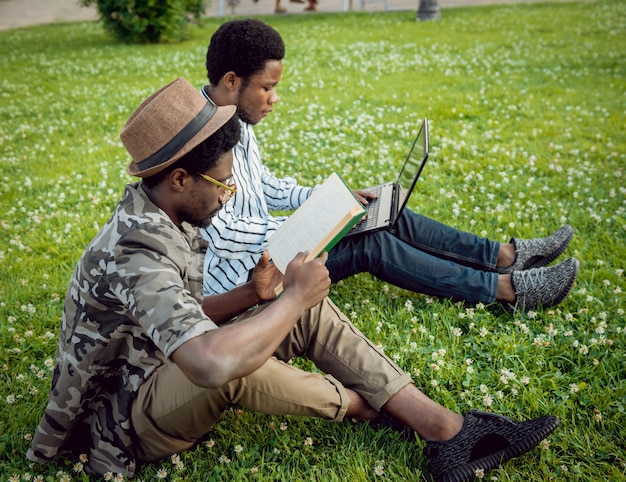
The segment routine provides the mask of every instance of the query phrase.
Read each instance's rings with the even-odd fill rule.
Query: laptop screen
[[[402,211],[423,169],[428,157],[429,147],[428,120],[424,119],[403,166],[399,174],[396,184],[398,193],[397,198],[395,215],[396,219]]]

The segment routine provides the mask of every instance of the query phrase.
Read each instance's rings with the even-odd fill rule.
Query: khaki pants
[[[379,410],[396,393],[411,381],[409,376],[378,350],[338,309],[330,300],[326,300],[305,313],[269,360],[258,370],[246,377],[234,380],[217,389],[207,389],[191,384],[174,363],[163,364],[140,388],[132,408],[132,423],[137,439],[135,449],[138,462],[143,463],[156,461],[190,448],[214,426],[229,405],[238,404],[253,411],[277,415],[295,415],[317,417],[332,421],[342,421],[349,405],[346,387],[356,391],[375,409]],[[324,374],[307,372],[287,364],[288,359],[306,355]],[[240,315],[236,322],[244,319],[262,308]]]

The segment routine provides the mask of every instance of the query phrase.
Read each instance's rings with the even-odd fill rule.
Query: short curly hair
[[[237,76],[247,79],[253,75],[264,70],[267,61],[274,60],[283,60],[285,53],[285,45],[279,33],[272,27],[257,19],[232,20],[221,25],[211,38],[207,51],[206,62],[207,76],[211,85],[217,85],[222,77],[229,71],[233,71]]]
[[[198,173],[203,173],[215,166],[224,154],[232,149],[238,143],[240,136],[240,126],[237,115],[233,115],[227,122],[214,133],[191,150],[171,165],[151,176],[143,179],[143,183],[146,188],[151,189],[157,185],[174,170],[179,168],[183,168],[195,178],[199,178]]]

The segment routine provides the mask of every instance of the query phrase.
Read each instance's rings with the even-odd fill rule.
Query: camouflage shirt
[[[169,217],[149,200],[139,183],[127,186],[115,212],[85,250],[72,277],[66,297],[59,335],[53,379],[48,403],[27,455],[32,460],[45,463],[59,456],[88,454],[87,470],[99,474],[110,472],[131,476],[136,468],[132,447],[131,404],[138,387],[182,344],[192,338],[217,327],[202,311],[202,271],[206,242],[188,225],[180,228],[173,224]]]

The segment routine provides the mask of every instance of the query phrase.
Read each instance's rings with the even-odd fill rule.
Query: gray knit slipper
[[[512,238],[510,242],[514,244],[516,253],[516,258],[514,263],[510,266],[503,268],[498,267],[497,272],[501,274],[508,274],[514,271],[519,271],[546,266],[562,254],[569,244],[573,237],[574,233],[574,228],[569,225],[565,225],[548,237],[526,240],[522,239]]]
[[[521,422],[515,422],[504,416],[472,410],[466,413],[463,428],[456,436],[446,442],[428,442],[423,452],[429,461],[428,469],[436,482],[459,482],[472,480],[481,473],[485,474],[499,465],[532,449],[555,430],[559,422],[557,417],[545,416],[532,420]]]
[[[515,303],[505,305],[509,309],[526,311],[544,307],[554,306],[562,302],[573,287],[579,268],[579,261],[573,257],[554,266],[538,268],[522,271],[514,271],[511,275],[511,280],[516,297]]]

